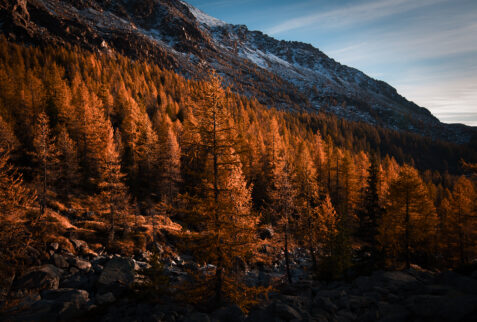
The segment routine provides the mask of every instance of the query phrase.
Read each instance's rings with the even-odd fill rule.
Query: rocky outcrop
[[[36,293],[46,289],[57,289],[59,285],[63,270],[53,265],[47,264],[45,265],[31,268],[24,273],[21,277],[15,280],[12,286],[12,295],[18,297],[22,297],[29,294]]]
[[[477,271],[466,276],[453,272],[431,272],[416,267],[403,271],[377,271],[368,276],[361,276],[349,282],[322,282],[310,280],[305,273],[292,284],[275,284],[275,289],[267,300],[263,301],[246,315],[235,305],[222,307],[212,312],[199,312],[194,307],[166,299],[164,304],[151,303],[128,296],[128,291],[133,289],[141,271],[148,264],[141,261],[149,257],[147,253],[139,254],[134,258],[121,257],[117,255],[102,255],[91,259],[75,256],[57,247],[50,246],[51,251],[56,248],[51,260],[64,268],[49,264],[33,267],[14,281],[12,293],[21,299],[20,303],[0,319],[8,321],[18,321],[57,320],[61,321],[78,320],[93,316],[100,320],[113,322],[136,320],[159,321],[228,321],[232,322],[303,321],[475,321],[477,317]],[[193,263],[192,257],[176,255],[164,261],[164,270],[173,285],[188,277],[186,271]],[[259,274],[250,274],[251,283],[261,285],[280,280],[284,273],[280,265],[275,269],[262,269]],[[77,248],[86,247],[78,244]],[[294,262],[301,262],[295,257]]]

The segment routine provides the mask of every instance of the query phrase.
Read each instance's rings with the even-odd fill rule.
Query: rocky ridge
[[[340,64],[309,44],[276,40],[258,31],[251,31],[244,25],[231,25],[209,16],[185,2],[174,0],[147,0],[143,1],[123,0],[0,0],[0,28],[7,38],[26,43],[61,45],[77,45],[91,50],[109,53],[116,52],[135,58],[152,60],[165,68],[172,69],[188,77],[199,77],[211,67],[217,69],[234,90],[243,94],[256,97],[262,103],[290,110],[325,111],[353,121],[361,121],[398,130],[410,131],[435,138],[461,143],[468,142],[475,133],[475,129],[461,125],[450,125],[439,122],[428,110],[408,101],[387,84],[369,77],[357,70]]]

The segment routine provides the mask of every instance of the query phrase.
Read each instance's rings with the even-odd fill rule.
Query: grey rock
[[[83,271],[88,271],[90,270],[92,266],[90,262],[85,260],[80,259],[80,258],[75,257],[71,260],[71,264],[77,268]]]
[[[53,250],[56,251],[59,249],[59,244],[57,242],[54,242],[50,243],[49,247]]]
[[[96,298],[96,302],[101,305],[115,302],[116,300],[113,293],[111,292],[107,292],[107,293],[96,295],[95,300]]]
[[[80,270],[76,267],[70,267],[70,273],[74,275],[80,272]]]
[[[184,322],[210,322],[210,319],[208,315],[204,313],[196,312],[185,316],[181,321]]]
[[[69,267],[69,264],[65,257],[59,254],[54,254],[52,258],[54,265],[60,268],[65,269]]]
[[[410,319],[411,315],[410,311],[403,306],[404,305],[396,304],[392,304],[385,302],[380,302],[377,304],[380,315],[380,316],[384,318],[382,320],[391,322],[392,321],[407,321]]]
[[[108,285],[114,283],[118,283],[126,285],[130,285],[134,280],[134,262],[128,258],[124,258],[116,257],[107,262],[99,278],[98,283]]]
[[[288,305],[278,301],[277,301],[273,303],[268,307],[269,312],[273,312],[273,315],[277,318],[287,321],[297,320],[301,320],[302,318],[301,314],[294,308]]]
[[[83,247],[88,247],[87,243],[85,241],[72,238],[70,240],[76,249],[79,250]]]
[[[241,322],[245,320],[245,316],[241,309],[236,305],[229,305],[231,306],[222,307],[218,309],[212,313],[212,318],[219,321],[237,322]]]
[[[351,295],[350,294],[349,299],[350,306],[353,311],[357,311],[362,308],[369,306],[373,301],[369,298],[368,297],[353,295]]]
[[[336,313],[336,320],[340,322],[352,321],[356,321],[357,318],[355,314],[346,310],[341,310]]]
[[[16,311],[20,311],[29,310],[34,303],[40,300],[41,300],[41,296],[38,294],[33,294],[28,296],[27,296],[21,300],[18,304],[14,309]]]
[[[46,305],[53,304],[53,310],[57,312],[59,320],[67,320],[71,319],[76,318],[82,315],[86,309],[88,305],[89,300],[89,296],[88,292],[84,290],[70,289],[58,289],[56,290],[46,290],[41,293],[42,297],[42,302]]]
[[[75,274],[65,279],[60,283],[60,287],[63,288],[70,288],[81,289],[85,290],[90,291],[93,289],[95,280],[93,276],[88,276],[84,274]]]
[[[261,308],[257,308],[249,312],[249,314],[245,321],[246,322],[276,322],[278,321],[274,315],[270,313],[267,309]]]
[[[59,285],[60,278],[63,272],[62,270],[50,264],[49,264],[37,267],[34,267],[29,270],[21,277],[13,282],[12,288],[13,292],[21,296],[46,289],[57,289]]]
[[[437,282],[451,287],[459,291],[464,293],[477,295],[477,281],[469,277],[455,273],[456,272],[449,271],[442,274],[436,278]]]
[[[353,286],[360,290],[361,292],[368,291],[372,289],[374,285],[373,285],[371,280],[370,277],[365,276],[361,276],[357,278],[356,278],[353,283]]]
[[[417,316],[421,318],[437,321],[459,321],[469,317],[470,315],[477,314],[477,296],[464,296],[452,297],[432,295],[416,295],[406,299],[406,307]]]
[[[327,311],[327,312],[332,313],[336,312],[338,309],[337,305],[332,302],[329,298],[320,296],[318,296],[314,298],[313,303],[314,306],[320,307]]]

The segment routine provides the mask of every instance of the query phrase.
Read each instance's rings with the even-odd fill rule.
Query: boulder
[[[22,296],[33,293],[38,292],[45,289],[57,289],[59,285],[60,278],[63,272],[60,268],[58,268],[50,264],[32,268],[26,272],[19,279],[15,280],[12,286],[12,293],[18,296]]]
[[[250,311],[248,316],[245,321],[246,322],[276,322],[277,320],[274,315],[270,313],[268,309],[262,308],[255,308],[254,310]]]
[[[313,306],[319,307],[330,313],[333,313],[337,311],[339,309],[338,308],[329,298],[325,297],[318,296],[314,298],[313,302]]]
[[[464,293],[477,295],[477,281],[469,277],[450,271],[449,272],[445,272],[436,278],[436,283],[443,284]]]
[[[236,322],[242,322],[245,320],[245,316],[241,309],[236,305],[229,305],[231,306],[222,307],[213,312],[212,315],[213,320],[221,321]]]
[[[128,287],[133,285],[134,279],[134,262],[131,258],[114,257],[106,263],[103,270],[100,275],[98,281],[99,284],[102,289],[107,289],[113,287],[120,287],[124,286]]]
[[[303,319],[300,313],[294,308],[286,304],[279,301],[274,302],[268,306],[267,311],[277,318],[286,321],[299,320]]]
[[[414,295],[406,300],[406,307],[415,315],[422,319],[433,321],[448,321],[475,320],[477,317],[477,296],[458,296],[454,297],[431,295]]]
[[[411,314],[408,309],[406,309],[403,305],[387,303],[385,302],[380,302],[377,304],[380,315],[383,319],[385,321],[406,321],[410,320]]]
[[[210,319],[208,315],[204,313],[197,312],[186,315],[181,321],[184,322],[210,322]]]
[[[63,269],[67,269],[69,266],[69,264],[65,257],[59,254],[53,254],[52,259],[53,262],[55,266]]]
[[[73,245],[74,245],[75,249],[80,250],[81,248],[88,247],[87,243],[85,241],[72,238],[70,240]]]
[[[43,300],[39,302],[45,302],[45,304],[53,304],[54,309],[57,313],[60,320],[69,320],[75,318],[82,315],[88,306],[89,299],[89,295],[87,291],[83,290],[71,289],[58,289],[56,290],[46,290],[41,293],[42,299]]]
[[[51,250],[56,251],[59,249],[59,243],[55,242],[51,242],[49,246]]]
[[[36,249],[30,246],[28,246],[25,248],[26,252],[26,261],[25,263],[29,266],[37,266],[41,265],[41,258],[42,256],[40,252]]]
[[[71,264],[72,265],[80,270],[85,271],[87,271],[86,272],[90,270],[92,266],[90,262],[76,257],[73,257],[70,262]]]
[[[80,254],[85,257],[90,259],[94,258],[98,256],[98,253],[92,250],[87,246],[84,246],[80,248]]]
[[[89,291],[93,291],[95,283],[97,279],[97,276],[91,273],[87,274],[81,273],[70,276],[62,281],[61,280],[60,287],[63,288],[70,288],[81,289]]]
[[[101,305],[106,304],[112,303],[116,301],[116,298],[115,298],[113,293],[111,292],[107,292],[107,293],[95,295],[97,296],[95,298],[97,303]]]

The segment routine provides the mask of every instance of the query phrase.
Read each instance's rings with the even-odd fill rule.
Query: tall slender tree
[[[434,206],[429,197],[428,192],[417,171],[410,166],[407,165],[402,167],[397,178],[390,184],[387,208],[380,229],[380,239],[387,252],[395,253],[393,257],[403,258],[407,267],[409,267],[413,258],[413,254],[428,254],[432,248],[433,236],[435,235],[437,226],[437,220]]]
[[[191,191],[191,195],[186,195],[184,201],[192,211],[187,210],[194,220],[200,231],[192,236],[193,243],[191,247],[202,254],[202,258],[205,262],[215,265],[215,273],[205,278],[201,277],[202,281],[199,295],[202,299],[210,297],[216,305],[229,301],[244,303],[243,295],[245,286],[240,280],[239,275],[234,272],[233,265],[237,259],[245,260],[245,256],[251,249],[255,237],[254,230],[256,222],[255,217],[251,210],[251,202],[250,189],[247,185],[241,169],[242,165],[235,148],[237,138],[235,133],[233,121],[225,104],[225,93],[221,85],[221,80],[215,73],[211,73],[208,82],[204,83],[201,91],[197,93],[197,104],[192,112],[193,116],[187,121],[185,129],[185,158],[197,160],[187,164],[199,164],[201,181],[195,181],[195,187]]]
[[[35,125],[33,143],[34,150],[33,155],[37,162],[37,177],[40,188],[39,187],[40,195],[40,216],[45,213],[47,202],[47,193],[53,181],[54,183],[58,161],[58,152],[56,146],[56,138],[54,137],[50,128],[48,116],[43,112],[38,115],[37,122]]]
[[[108,135],[106,139],[106,149],[102,156],[100,171],[100,175],[97,184],[99,191],[96,202],[100,212],[106,217],[109,222],[110,226],[108,238],[108,243],[114,242],[115,237],[115,233],[118,225],[128,209],[129,199],[127,188],[124,183],[124,175],[121,170],[121,161],[118,147],[118,143],[114,138],[112,127],[108,127]]]

